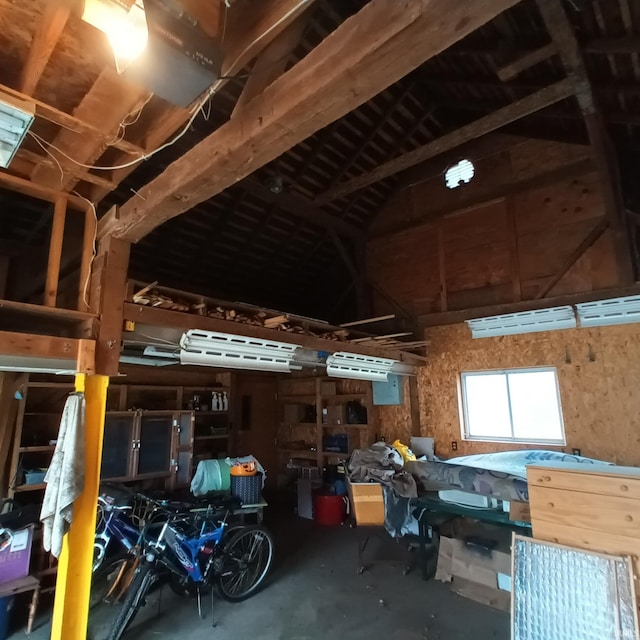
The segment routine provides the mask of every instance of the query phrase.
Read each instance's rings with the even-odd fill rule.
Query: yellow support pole
[[[77,375],[75,385],[76,391],[85,393],[86,405],[85,468],[85,482],[83,492],[74,503],[72,524],[68,534],[64,537],[62,553],[59,559],[52,625],[51,640],[86,640],[92,572],[94,539],[100,478],[100,472],[107,390],[109,381],[107,376],[95,375],[91,376]]]

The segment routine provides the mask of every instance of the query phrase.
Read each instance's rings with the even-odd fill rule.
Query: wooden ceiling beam
[[[557,54],[557,48],[554,43],[550,43],[539,48],[521,55],[511,62],[498,69],[497,74],[499,78],[502,82],[507,82],[518,76],[522,72],[531,68],[547,60]]]
[[[38,199],[54,203],[62,196],[67,200],[69,206],[80,211],[87,211],[88,204],[85,200],[76,196],[65,193],[57,189],[46,187],[32,182],[32,181],[15,176],[4,171],[0,171],[0,186],[8,189],[12,191]]]
[[[55,160],[49,156],[39,154],[20,147],[17,152],[17,157],[25,159],[34,165],[43,165],[57,169],[56,161],[59,163],[64,172],[72,175],[82,181],[109,189],[115,189],[118,185],[107,178],[92,173],[67,160],[63,157],[59,157]]]
[[[319,205],[339,199],[427,160],[494,131],[550,105],[556,103],[573,95],[573,87],[571,81],[565,79],[536,92],[428,143],[389,161],[369,172],[335,186],[319,196],[316,201]]]
[[[564,66],[575,93],[578,104],[583,115],[585,124],[593,151],[595,164],[600,177],[605,212],[611,228],[615,246],[615,254],[620,282],[626,284],[633,282],[633,271],[630,248],[626,226],[624,200],[621,187],[619,169],[613,145],[610,138],[601,112],[595,98],[581,50],[568,17],[560,0],[538,0],[537,4],[547,29],[557,47]]]
[[[308,11],[299,16],[266,47],[256,59],[242,92],[235,106],[231,118],[241,108],[252,99],[259,94],[285,71],[288,61],[294,49],[299,45],[311,17],[312,12]]]
[[[144,88],[128,83],[118,76],[114,69],[108,68],[103,70],[89,91],[76,108],[74,114],[79,119],[89,123],[102,132],[103,140],[97,140],[87,137],[79,137],[64,129],[59,132],[52,144],[78,163],[92,166],[110,145],[108,140],[116,140],[122,136],[122,126],[127,117],[143,108],[152,95]],[[33,181],[48,187],[60,187],[60,177],[58,169],[40,165],[31,175]],[[66,190],[72,189],[78,181],[73,175],[65,175],[61,186]],[[53,146],[49,151],[56,157],[60,156],[64,158]]]
[[[84,121],[73,115],[69,114],[28,95],[5,85],[0,84],[0,91],[8,94],[16,98],[30,103],[35,106],[36,118],[41,118],[79,136],[92,136],[106,143],[110,142],[109,138],[95,126]],[[125,160],[131,160],[131,155],[140,156],[144,155],[146,149],[125,140],[112,142],[110,146],[123,151]]]
[[[210,198],[274,159],[315,132],[353,110],[431,58],[515,4],[518,0],[488,0],[474,4],[473,12],[463,5],[452,6],[448,0],[409,0],[401,5],[383,0],[372,0],[355,15],[348,19],[295,66],[274,82],[232,119],[169,166],[161,175],[139,190],[142,197],[130,200],[121,207],[119,218],[105,217],[101,222],[100,233],[115,235],[135,242],[164,222],[187,211],[197,203]]]
[[[21,92],[29,96],[33,94],[71,13],[71,2],[67,1],[45,3],[43,13],[38,23],[36,31],[33,37],[27,58],[22,70],[19,85]]]
[[[353,238],[360,238],[363,231],[356,226],[342,220],[338,217],[324,211],[311,200],[301,195],[288,191],[284,191],[278,194],[272,192],[255,177],[249,176],[243,180],[240,186],[248,192],[261,200],[270,204],[274,204],[280,209],[298,218],[304,219],[308,223],[317,227],[332,229],[342,235]]]
[[[215,92],[219,92],[222,87],[228,82],[228,78],[237,74],[269,45],[290,24],[313,5],[315,0],[260,0],[259,3],[252,2],[236,3],[229,9],[229,23],[226,28],[222,45],[224,56],[221,73],[222,78],[214,83]],[[175,107],[166,110],[163,116],[157,119],[152,129],[144,133],[139,143],[150,152],[159,147],[182,129],[192,116],[192,110]],[[114,170],[114,179],[119,183],[140,165]],[[98,202],[108,194],[107,190],[97,188],[92,191],[91,198],[94,202]],[[114,165],[125,163],[131,158],[129,156],[115,157]],[[228,41],[229,47],[224,46]]]

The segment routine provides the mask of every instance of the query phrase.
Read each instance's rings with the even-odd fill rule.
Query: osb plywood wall
[[[436,439],[436,453],[444,457],[520,448],[531,448],[532,445],[517,446],[509,444],[466,442],[461,437],[458,388],[459,374],[464,371],[543,366],[557,367],[567,444],[565,450],[580,448],[583,455],[628,465],[640,465],[640,324],[598,328],[568,330],[495,338],[472,339],[467,324],[453,325],[429,328],[425,335],[430,342],[428,363],[418,373],[422,433]],[[451,441],[457,441],[458,451],[451,451]],[[404,431],[401,424],[397,433]]]
[[[595,172],[583,168],[578,175],[545,182],[544,186],[525,189],[503,198],[495,195],[515,183],[533,178],[542,171],[547,175],[554,169],[588,160],[586,147],[536,141],[528,141],[477,163],[475,177],[469,184],[453,190],[446,189],[441,175],[416,184],[397,194],[382,213],[373,238],[368,243],[368,272],[371,279],[399,303],[417,315],[498,304],[534,298],[562,268],[580,244],[601,221],[604,214],[599,184]],[[550,291],[549,296],[614,287],[618,281],[610,233],[606,231]],[[494,194],[488,201],[461,209],[465,202],[477,201],[483,194]],[[376,300],[376,314],[391,311],[384,299]]]

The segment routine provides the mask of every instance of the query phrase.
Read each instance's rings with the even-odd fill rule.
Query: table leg
[[[34,588],[31,602],[29,610],[27,630],[27,634],[31,634],[37,608],[39,601],[40,589],[39,585]]]

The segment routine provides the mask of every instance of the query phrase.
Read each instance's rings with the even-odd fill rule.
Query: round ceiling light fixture
[[[469,183],[475,174],[475,168],[472,162],[466,158],[447,168],[445,172],[445,183],[448,189],[454,189],[464,184]]]

